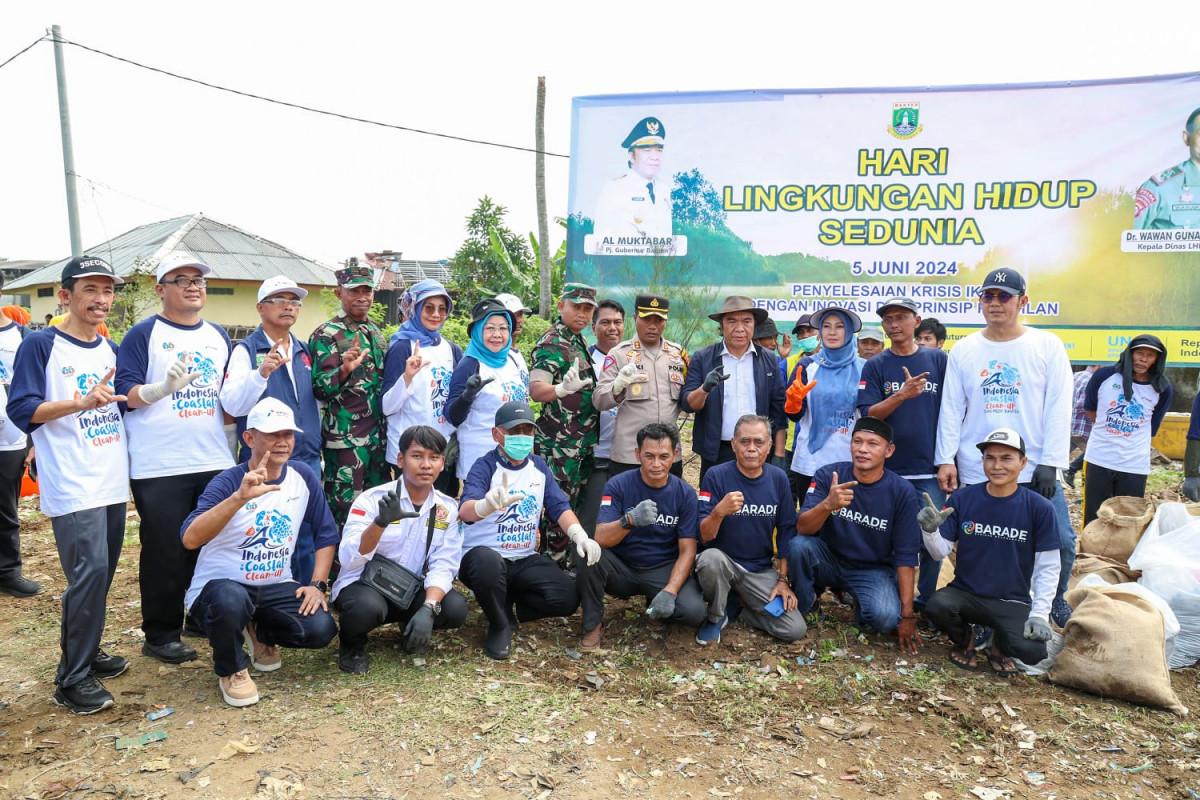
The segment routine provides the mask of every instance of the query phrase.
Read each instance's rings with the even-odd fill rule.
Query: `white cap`
[[[508,312],[515,314],[518,313],[533,314],[532,309],[528,308],[517,296],[511,293],[502,293],[497,295],[493,298],[502,304]]]
[[[987,446],[994,444],[998,444],[1007,446],[1017,450],[1024,456],[1026,452],[1025,444],[1021,436],[1014,429],[1001,427],[996,429],[989,433],[985,439],[977,444],[977,448],[982,452],[985,451]]]
[[[199,270],[202,276],[207,276],[212,272],[211,268],[201,260],[185,252],[173,252],[160,260],[156,268],[156,281],[161,282],[166,275],[172,271],[184,267],[193,267]]]
[[[282,275],[276,275],[264,281],[258,291],[257,299],[260,303],[267,298],[283,292],[290,292],[296,294],[299,299],[307,297],[308,291],[300,287],[291,279]]]
[[[291,430],[297,433],[304,433],[296,426],[293,411],[281,401],[277,399],[268,397],[261,400],[253,407],[247,416],[246,428],[256,430],[263,433],[273,433],[285,430]]]

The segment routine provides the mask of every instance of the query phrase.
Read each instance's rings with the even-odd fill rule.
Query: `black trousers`
[[[719,443],[717,458],[713,462],[701,456],[701,466],[699,478],[701,484],[705,475],[709,468],[717,465],[735,460],[735,455],[730,441],[724,440]]]
[[[604,549],[599,561],[590,567],[583,563],[577,564],[577,582],[583,609],[583,633],[591,630],[603,622],[605,593],[624,599],[640,594],[649,602],[667,585],[676,562],[673,560],[649,567],[635,567],[626,563],[608,549]],[[694,575],[689,575],[676,597],[675,611],[670,620],[697,628],[705,619],[707,608],[701,589]]]
[[[27,452],[26,448],[21,450],[0,451],[0,581],[10,580],[21,576],[20,535],[20,523],[18,513],[18,503],[21,483],[24,471],[24,462]]]
[[[940,629],[945,631],[956,647],[961,650],[969,644],[972,635],[970,625],[975,624],[993,628],[996,648],[1005,655],[1017,658],[1028,664],[1036,664],[1047,657],[1047,642],[1026,639],[1023,634],[1024,626],[1029,614],[1030,606],[1020,602],[981,597],[954,587],[948,586],[936,592],[926,606],[926,616]]]
[[[1139,474],[1116,471],[1088,462],[1085,466],[1084,503],[1084,526],[1097,518],[1099,509],[1103,502],[1113,497],[1121,496],[1144,497],[1148,476]]]
[[[141,594],[142,629],[148,644],[161,645],[180,640],[184,618],[184,597],[192,579],[199,550],[188,551],[181,543],[181,528],[188,515],[194,510],[203,491],[218,471],[131,480],[132,495],[140,518],[139,536],[141,544],[139,567],[139,582]]]
[[[513,560],[506,559],[490,548],[479,546],[469,549],[462,557],[459,576],[463,583],[472,590],[490,624],[499,627],[509,625],[509,610],[515,605],[516,618],[520,621],[528,621],[551,617],[567,617],[572,615],[579,606],[579,597],[574,580],[553,561],[543,554],[535,554]]]
[[[339,613],[339,639],[341,647],[352,648],[366,645],[369,632],[387,623],[398,623],[401,631],[424,603],[425,593],[419,590],[411,605],[406,609],[392,602],[375,588],[360,581],[356,581],[341,588],[334,604]],[[434,630],[460,628],[466,620],[468,608],[466,599],[452,588],[442,600],[442,612],[434,616]]]

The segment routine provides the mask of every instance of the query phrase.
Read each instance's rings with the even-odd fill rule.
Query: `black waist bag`
[[[363,583],[377,590],[391,602],[403,609],[410,608],[418,592],[423,586],[423,576],[418,575],[396,562],[377,553],[365,566],[360,579]],[[424,562],[426,568],[433,535],[437,506],[430,507]]]

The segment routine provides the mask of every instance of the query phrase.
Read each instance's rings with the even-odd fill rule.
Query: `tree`
[[[545,99],[545,76],[539,76],[538,81],[535,120],[535,176],[538,222],[538,239],[544,246],[535,247],[539,272],[539,298],[540,314],[543,319],[550,319],[552,306],[551,271],[548,249],[545,245],[549,238],[545,186],[545,146],[544,123]]]
[[[677,172],[674,176],[672,192],[673,216],[674,221],[698,227],[705,227],[720,231],[728,230],[726,222],[727,214],[723,207],[721,198],[715,187],[702,175],[698,169],[694,168],[686,172]]]
[[[485,194],[467,220],[468,237],[461,245],[449,263],[451,288],[457,292],[459,307],[468,310],[479,300],[506,291],[527,293],[536,285],[536,271],[533,266],[530,248],[525,238],[517,235],[504,225],[506,207],[496,204]]]

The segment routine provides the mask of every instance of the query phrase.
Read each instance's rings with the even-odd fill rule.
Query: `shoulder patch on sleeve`
[[[1179,165],[1168,169],[1158,174],[1151,177],[1151,181],[1158,185],[1160,185],[1177,177],[1183,174],[1183,170]]]

